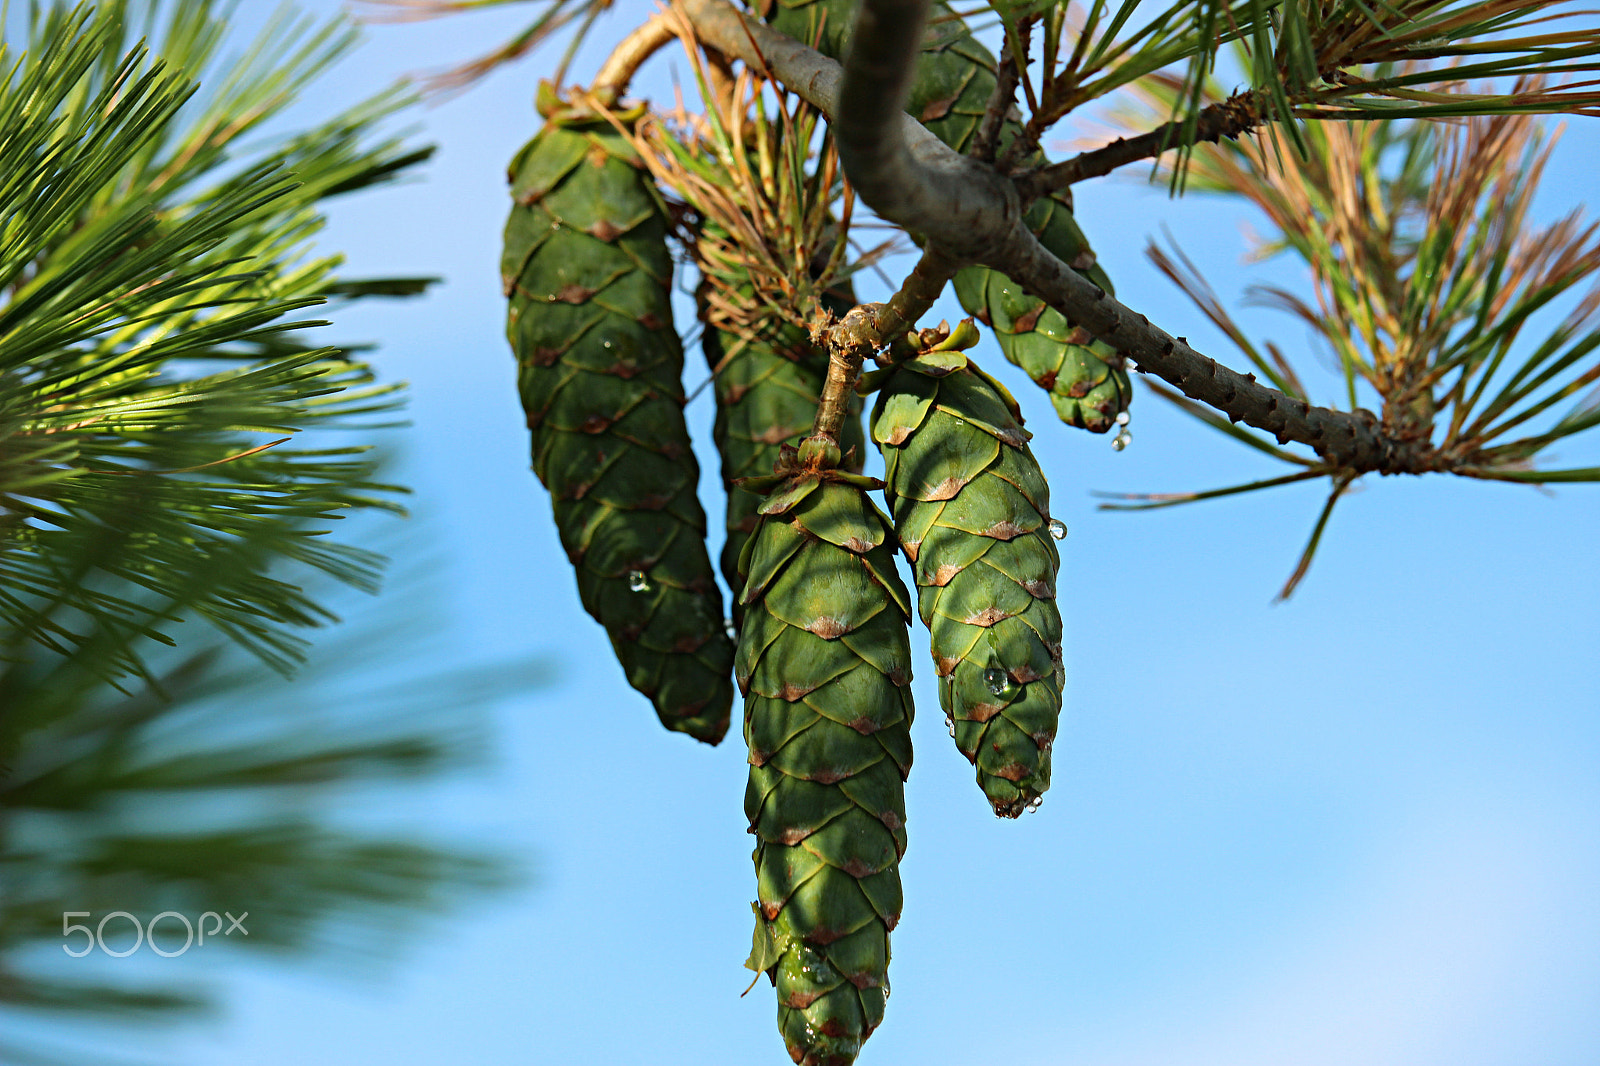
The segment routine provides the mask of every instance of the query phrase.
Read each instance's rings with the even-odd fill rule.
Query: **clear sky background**
[[[1338,507],[1313,570],[1292,603],[1271,603],[1301,549],[1326,490],[1305,485],[1142,515],[1098,513],[1088,492],[1214,488],[1283,471],[1143,393],[1135,400],[1130,449],[1058,425],[1042,395],[989,346],[984,360],[1022,399],[1067,537],[1060,580],[1069,684],[1051,791],[1039,814],[998,823],[945,734],[919,628],[917,767],[907,787],[910,840],[887,1019],[862,1053],[868,1066],[1017,1062],[1051,1066],[1588,1066],[1600,1060],[1600,552],[1600,489],[1578,486],[1553,492],[1456,480],[1373,478]],[[555,1063],[676,1066],[786,1062],[765,981],[744,999],[754,885],[742,808],[745,760],[737,735],[715,750],[660,730],[646,701],[626,687],[601,629],[583,613],[528,457],[496,275],[508,158],[537,128],[529,101],[554,48],[412,118],[440,149],[421,182],[336,204],[323,246],[349,254],[348,275],[439,274],[448,280],[426,299],[341,312],[335,338],[378,341],[377,365],[413,386],[399,478],[413,486],[419,543],[450,591],[422,664],[539,655],[556,664],[554,681],[494,705],[492,763],[468,779],[351,812],[362,820],[506,848],[532,870],[529,886],[451,915],[377,967],[242,967],[228,975],[230,1013],[215,1023],[141,1037],[141,1049],[174,1063],[263,1066]],[[1079,215],[1123,300],[1228,363],[1240,360],[1143,258],[1145,242],[1167,225],[1232,304],[1250,281],[1304,282],[1295,263],[1242,266],[1244,207],[1196,198],[1174,203],[1142,174],[1079,187]],[[371,31],[360,53],[333,73],[298,114],[314,119],[410,73],[478,55],[522,25],[528,7]],[[1579,119],[1552,163],[1538,212],[1548,222],[1590,195],[1600,133]],[[709,391],[687,409],[700,441],[706,507],[719,509]],[[623,0],[572,69],[581,80],[645,4]],[[638,89],[664,99],[687,71],[681,54],[653,65]],[[1242,317],[1297,351],[1306,340],[1287,318],[1249,312]],[[1600,446],[1564,446],[1560,466],[1596,464]],[[1323,401],[1335,397],[1331,373],[1311,387]],[[689,351],[690,384],[703,377],[703,359]]]

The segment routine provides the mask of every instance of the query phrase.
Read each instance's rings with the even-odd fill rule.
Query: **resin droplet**
[[[945,722],[950,736],[954,738],[956,734],[955,722],[952,715],[948,714],[945,717]]]
[[[1032,813],[1037,812],[1043,804],[1043,795],[1036,796],[1027,803],[1025,808],[1027,812]]]
[[[645,592],[652,588],[643,570],[634,569],[629,571],[627,575],[630,590],[636,593]]]
[[[1048,525],[1048,529],[1051,536],[1055,539],[1059,540],[1064,539],[1068,532],[1065,524],[1055,519],[1051,519]]]
[[[1115,438],[1111,441],[1113,449],[1120,452],[1125,449],[1132,440],[1132,436],[1130,432],[1124,428],[1118,432]]]
[[[729,619],[724,621],[724,631],[730,641],[738,642],[739,632],[732,619]]]
[[[1120,426],[1126,426],[1130,421],[1130,416],[1128,412],[1122,411],[1116,417],[1116,423]]]
[[[998,696],[1004,692],[1009,682],[1009,678],[1005,670],[997,667],[989,667],[984,671],[983,678],[985,684],[991,693]]]

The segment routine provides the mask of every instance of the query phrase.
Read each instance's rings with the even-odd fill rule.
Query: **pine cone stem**
[[[877,315],[874,324],[879,334],[878,346],[885,344],[903,332],[914,328],[917,320],[933,305],[949,282],[965,263],[949,254],[938,244],[929,244],[900,288]]]
[[[830,345],[829,364],[818,406],[812,437],[822,438],[836,446],[859,377],[867,345],[858,341]],[[858,307],[849,313],[841,327],[847,327],[854,318],[871,316],[867,309]],[[856,332],[852,330],[845,335],[852,336]]]
[[[838,445],[840,429],[850,412],[864,359],[907,330],[928,310],[963,263],[945,253],[938,245],[929,245],[904,283],[887,303],[854,307],[829,334],[829,367],[820,397],[813,435]]]
[[[627,35],[612,51],[596,76],[590,91],[605,104],[613,106],[626,90],[637,70],[656,52],[676,37],[675,27],[666,15],[657,13]]]

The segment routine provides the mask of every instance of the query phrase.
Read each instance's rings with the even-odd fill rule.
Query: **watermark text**
[[[104,914],[94,926],[73,922],[77,918],[93,919],[93,912],[63,912],[63,938],[70,939],[81,933],[84,940],[62,944],[63,951],[70,956],[83,957],[98,949],[106,955],[125,958],[146,944],[157,954],[167,958],[181,956],[192,947],[204,947],[208,935],[214,940],[219,933],[225,937],[239,933],[246,937],[250,935],[244,923],[250,912],[242,912],[237,918],[229,912],[205,911],[194,921],[180,912],[164,911],[144,923],[130,912],[118,910]],[[132,945],[115,948],[106,945],[107,925],[118,918],[131,927],[134,938]],[[163,941],[173,941],[180,926],[184,935],[182,946],[173,950],[170,943],[166,946],[156,943],[157,926],[164,922]],[[112,924],[112,933],[118,933],[124,927]]]

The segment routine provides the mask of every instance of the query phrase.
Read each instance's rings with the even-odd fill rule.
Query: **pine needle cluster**
[[[308,431],[373,425],[370,416],[394,411],[399,394],[349,351],[307,342],[305,310],[330,300],[418,290],[424,279],[342,280],[337,257],[313,252],[322,200],[389,180],[427,155],[371,133],[405,98],[389,92],[319,126],[253,149],[243,140],[284,109],[300,89],[351,45],[350,29],[281,20],[264,30],[254,54],[225,74],[218,53],[224,26],[209,4],[179,5],[158,23],[156,4],[42,8],[32,19],[21,56],[6,51],[0,100],[0,525],[0,658],[13,663],[58,656],[97,681],[141,674],[149,642],[171,644],[184,620],[202,620],[281,670],[290,668],[304,646],[290,631],[332,619],[296,582],[313,570],[365,589],[375,587],[380,560],[373,553],[325,538],[331,523],[362,509],[398,510],[395,487],[377,481],[366,447]],[[164,49],[154,54],[137,40],[157,32]]]
[[[1304,572],[1335,500],[1362,474],[1450,474],[1527,482],[1600,479],[1596,471],[1537,469],[1544,448],[1598,425],[1590,296],[1529,349],[1532,318],[1600,268],[1593,229],[1574,218],[1538,234],[1526,222],[1545,154],[1534,114],[1595,114],[1600,38],[1591,17],[1545,0],[1362,3],[1357,0],[1186,0],[1150,8],[1135,0],[993,2],[968,12],[947,4],[844,0],[681,0],[627,30],[588,89],[541,90],[542,128],[515,161],[505,275],[512,345],[540,472],[591,613],[605,625],[622,668],[670,727],[715,742],[721,695],[686,705],[714,727],[685,729],[685,707],[663,707],[664,678],[701,676],[724,650],[705,617],[715,603],[695,485],[699,469],[678,408],[691,400],[663,300],[672,238],[684,248],[712,379],[728,519],[722,557],[750,773],[745,812],[756,840],[757,922],[749,966],[773,980],[785,1048],[801,1066],[847,1066],[884,1016],[891,932],[902,917],[899,863],[907,845],[903,784],[910,769],[910,597],[894,558],[910,564],[949,729],[994,813],[1012,819],[1040,807],[1065,692],[1056,582],[1063,534],[1018,401],[968,355],[984,337],[1045,392],[1057,418],[1127,446],[1133,370],[1163,379],[1152,388],[1218,429],[1296,467],[1290,475],[1214,492],[1138,499],[1148,507],[1326,476],[1333,491],[1287,593]],[[1091,246],[1092,212],[1071,186],[1155,159],[1175,192],[1203,188],[1243,193],[1273,219],[1276,243],[1312,265],[1316,295],[1264,294],[1314,328],[1337,354],[1346,387],[1336,407],[1315,407],[1295,358],[1250,340],[1180,254],[1157,259],[1242,350],[1253,372],[1236,374],[1121,303]],[[840,284],[870,260],[848,233],[864,226],[855,194],[924,252],[885,302],[861,304]],[[540,0],[533,24],[504,48],[460,70],[455,87],[574,24],[557,83],[584,34],[616,7],[607,0]],[[1044,157],[1045,134],[1088,103],[1143,101],[1116,139],[1058,163]],[[687,47],[699,103],[619,103],[636,68],[677,37]],[[885,458],[884,482],[859,472],[860,397],[875,395],[870,436]],[[506,1],[383,0],[392,13],[431,17]],[[971,320],[917,330],[918,320],[951,284]],[[592,461],[551,476],[552,431]],[[1232,46],[1245,84],[1224,95],[1215,74]],[[659,585],[694,592],[665,626]],[[594,593],[597,551],[610,588],[632,590],[604,601]],[[985,18],[1003,45],[997,57],[978,36]]]
[[[340,591],[375,591],[383,556],[329,536],[335,522],[358,512],[398,511],[399,488],[383,481],[369,441],[402,401],[354,351],[312,342],[306,310],[329,302],[421,293],[431,278],[344,278],[340,258],[317,249],[325,201],[402,177],[430,154],[382,131],[410,95],[391,90],[306,129],[265,132],[355,40],[349,24],[277,16],[240,57],[221,3],[105,2],[8,6],[0,54],[0,882],[0,1008],[11,1018],[178,1019],[215,1005],[215,987],[161,979],[115,980],[89,962],[62,969],[63,910],[122,911],[148,923],[163,912],[254,911],[247,947],[285,954],[338,945],[357,955],[426,909],[508,880],[501,858],[382,832],[349,831],[326,817],[329,790],[372,781],[418,782],[466,762],[475,752],[450,710],[529,680],[526,671],[482,671],[434,688],[413,680],[402,693],[366,692],[369,719],[319,708],[327,687],[281,688],[307,648],[295,631],[331,622]],[[8,1026],[0,1059],[84,1063],[101,1054],[34,1023],[35,1041]],[[374,661],[371,633],[343,645],[345,663]],[[419,698],[436,700],[427,729],[406,718]]]

